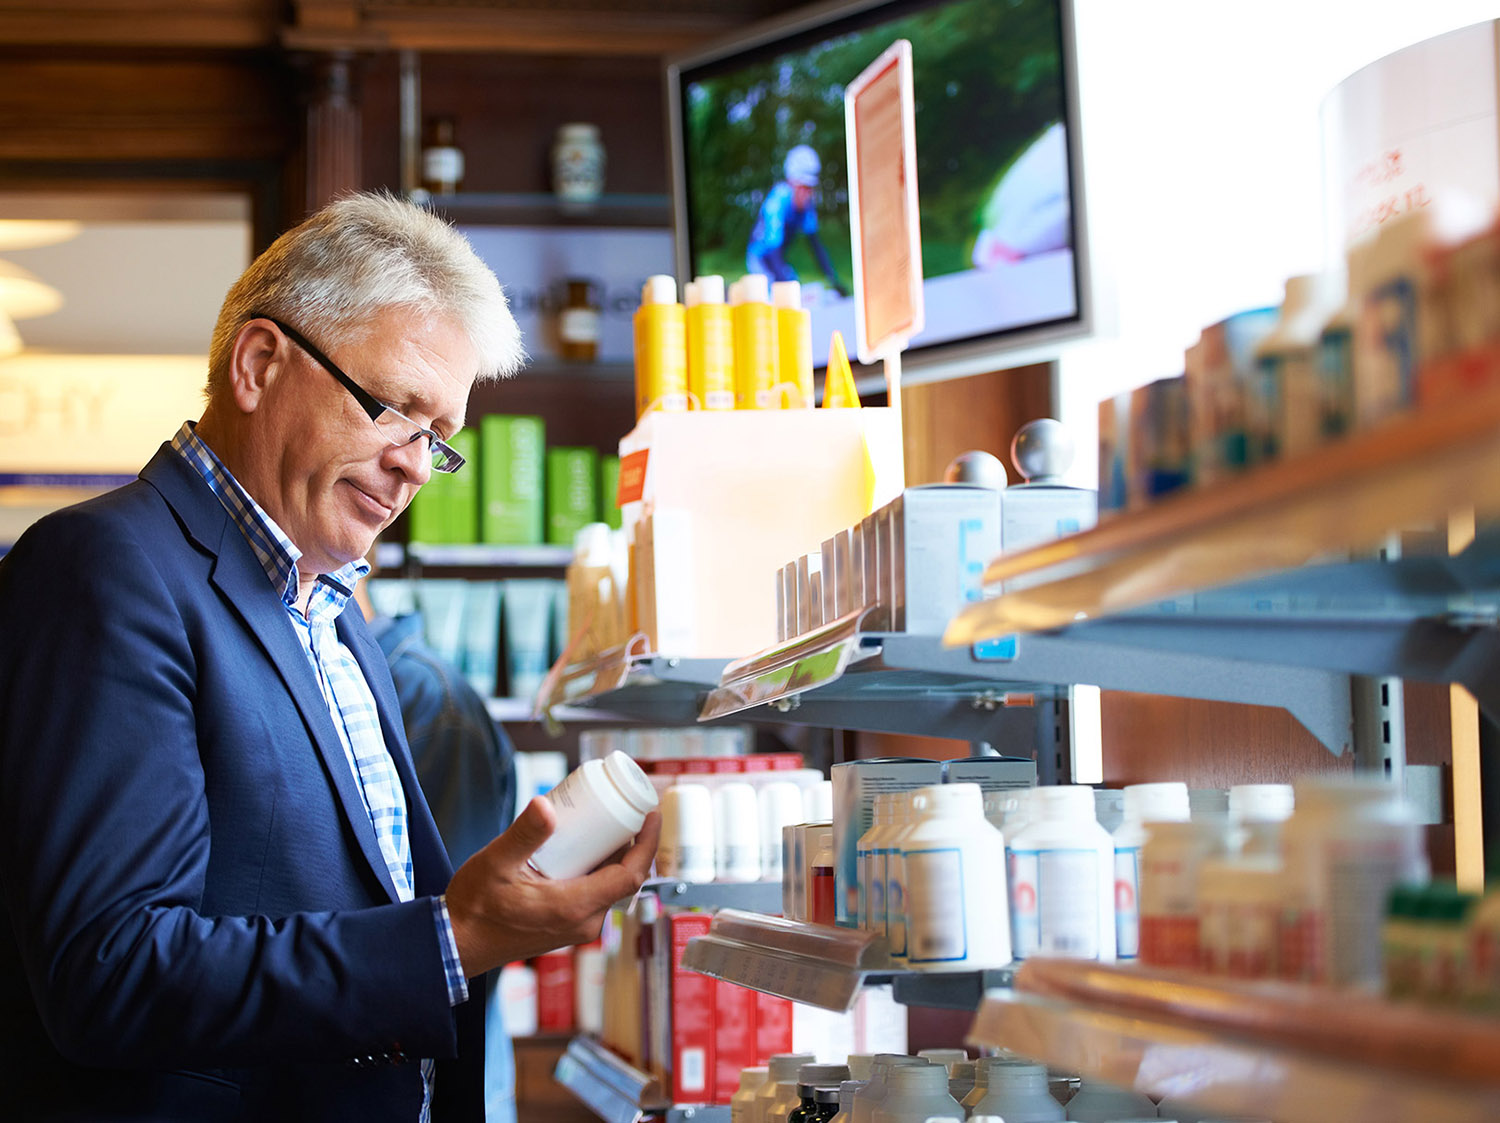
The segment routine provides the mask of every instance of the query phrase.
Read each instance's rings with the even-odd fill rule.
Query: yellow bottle
[[[668,275],[652,275],[643,285],[642,302],[634,316],[634,348],[637,418],[651,409],[681,413],[687,409],[687,389],[685,308],[676,300],[676,280]]]
[[[730,288],[730,306],[733,334],[735,400],[737,409],[775,409],[780,407],[780,396],[777,388],[777,372],[774,312],[769,302],[768,279],[764,274],[746,274]]]
[[[799,281],[784,281],[771,284],[771,294],[775,315],[778,359],[778,381],[783,395],[789,393],[787,386],[795,387],[795,393],[791,394],[790,405],[796,408],[812,408],[815,404],[814,378],[812,354],[811,311],[802,307]]]
[[[687,303],[688,377],[690,390],[703,410],[733,410],[735,405],[733,326],[730,308],[725,303],[724,279],[716,274],[697,277],[684,288],[692,290],[693,297]]]

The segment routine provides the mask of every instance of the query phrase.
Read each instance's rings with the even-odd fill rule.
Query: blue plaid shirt
[[[335,625],[358,581],[369,572],[369,564],[361,559],[317,580],[305,616],[297,607],[299,587],[297,564],[301,552],[237,482],[213,451],[195,435],[193,422],[186,422],[173,439],[172,447],[203,478],[245,537],[281,599],[322,692],[400,901],[413,900],[413,873],[407,832],[405,795],[385,743],[374,698],[352,653],[338,640]],[[468,992],[444,895],[432,899],[443,955],[450,1002],[455,1005],[467,999]],[[430,1118],[434,1063],[430,1058],[421,1061],[424,1082],[423,1123]]]

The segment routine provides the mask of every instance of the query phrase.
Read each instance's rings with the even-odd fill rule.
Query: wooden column
[[[308,56],[308,84],[306,114],[304,205],[307,213],[312,213],[341,194],[359,190],[362,185],[361,150],[362,146],[361,117],[358,93],[358,60],[352,51],[335,51]]]

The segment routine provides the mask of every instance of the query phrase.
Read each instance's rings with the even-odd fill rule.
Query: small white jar
[[[907,916],[907,961],[910,968],[929,971],[960,970],[1001,967],[1011,962],[1009,920],[1004,879],[1005,847],[1003,837],[983,816],[982,792],[978,784],[958,783],[923,787],[912,794],[913,824],[903,838]]]
[[[1009,883],[1015,959],[1038,955],[1113,962],[1116,953],[1114,840],[1095,818],[1093,788],[1081,785],[1060,785],[1035,788],[1031,809],[1036,818],[1011,841]]]
[[[592,202],[597,200],[603,192],[605,171],[605,152],[597,126],[589,123],[568,123],[559,127],[552,150],[552,159],[554,190],[559,199],[568,202]]]
[[[761,879],[761,863],[757,793],[748,782],[731,782],[719,786],[714,792],[715,861],[718,880],[726,882],[754,882]]]
[[[603,760],[588,761],[569,775],[546,796],[557,813],[555,832],[532,854],[529,865],[549,878],[572,878],[588,873],[632,839],[658,802],[655,789],[638,764],[618,749]]]
[[[711,791],[704,784],[676,784],[665,790],[661,798],[662,824],[661,838],[656,860],[657,871],[660,876],[695,883],[710,883],[715,878],[713,804]]]

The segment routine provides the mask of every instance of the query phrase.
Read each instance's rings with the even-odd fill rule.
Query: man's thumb
[[[501,837],[506,843],[506,849],[511,856],[521,861],[528,859],[552,834],[556,827],[556,812],[546,797],[536,796],[526,806]]]

